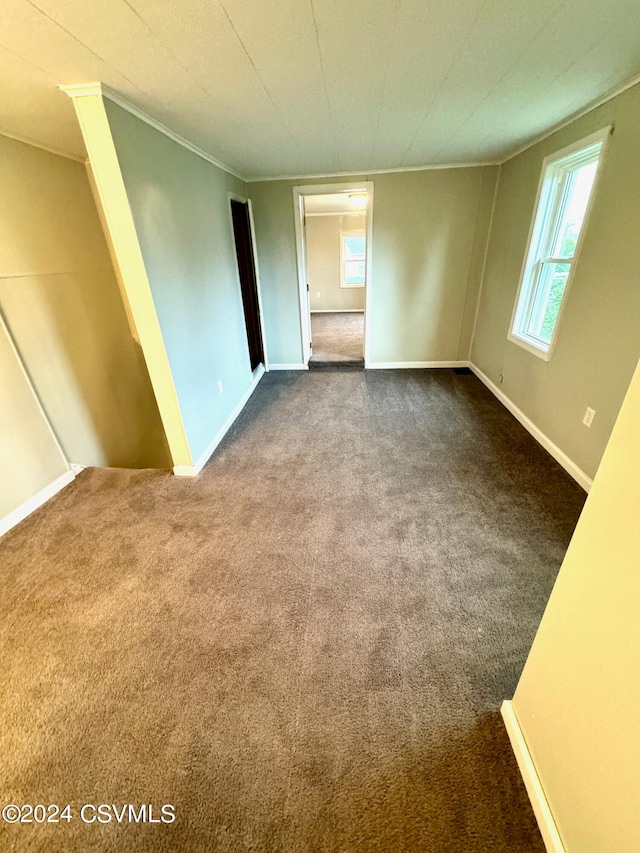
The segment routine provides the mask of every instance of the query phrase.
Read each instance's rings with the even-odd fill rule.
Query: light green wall
[[[640,89],[638,85],[577,120],[502,166],[471,360],[496,384],[503,374],[502,391],[589,476],[594,476],[640,353],[640,239]],[[548,363],[506,340],[518,288],[543,158],[611,123],[616,129],[608,144],[590,219],[551,359]],[[589,430],[581,424],[587,406],[598,412]]]
[[[251,384],[251,374],[227,192],[247,195],[245,184],[182,146],[110,101],[104,101],[178,397],[189,445],[194,461],[203,454]],[[223,395],[218,392],[218,380],[223,382]]]
[[[0,322],[0,481],[0,519],[6,516],[55,480],[68,470],[66,462],[59,450],[30,386],[23,369],[2,323]]]
[[[166,467],[169,463],[162,429],[146,370],[130,331],[84,165],[0,136],[0,306],[14,340],[58,438],[70,462],[89,466]]]
[[[373,180],[374,186],[372,267],[369,295],[370,360],[374,362],[402,362],[464,360],[468,357],[470,319],[476,307],[467,301],[468,292],[477,290],[483,255],[481,248],[489,219],[496,167],[477,167],[330,178],[256,182],[248,185],[254,208],[266,328],[272,362],[290,363],[301,362],[301,353],[292,187],[301,184]]]
[[[340,241],[342,232],[352,230],[366,230],[366,217],[362,214],[307,216],[305,220],[305,228],[307,252],[307,272],[310,289],[310,302],[311,310],[365,310],[365,291],[364,287],[354,288],[344,288],[340,286],[341,274],[341,248]]]

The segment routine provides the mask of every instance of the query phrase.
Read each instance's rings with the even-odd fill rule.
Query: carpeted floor
[[[0,586],[2,691],[0,697],[0,797],[4,803],[71,804],[71,822],[0,826],[0,849],[22,851],[332,851],[427,851],[431,853],[533,853],[544,849],[497,709],[512,694],[585,495],[473,376],[444,371],[268,373],[200,478],[188,481],[158,471],[90,470],[0,541]],[[155,821],[163,804],[175,806],[175,823],[82,823],[79,813],[82,804],[152,805]]]
[[[311,325],[313,346],[311,362],[363,361],[364,331],[364,313],[311,313]]]

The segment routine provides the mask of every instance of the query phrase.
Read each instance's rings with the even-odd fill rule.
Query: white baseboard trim
[[[510,741],[546,848],[549,853],[566,853],[566,852],[546,797],[543,786],[531,756],[511,701],[507,700],[502,703],[501,712]]]
[[[196,477],[204,467],[244,407],[257,386],[265,372],[264,364],[260,364],[253,373],[252,381],[240,400],[214,438],[201,456],[193,466],[174,466],[173,470],[174,476],[187,477]],[[272,365],[270,369],[274,369]]]
[[[173,472],[174,476],[183,477],[193,477],[198,476],[194,466],[173,466]]]
[[[76,476],[86,469],[87,466],[75,463],[69,463],[69,466],[71,470]]]
[[[520,409],[476,366],[471,361],[467,364],[473,372],[538,442],[570,475],[588,494],[594,481],[556,445],[546,434],[542,432],[528,416]]]
[[[356,313],[363,314],[365,313],[364,309],[311,309],[310,312],[312,314],[337,313]]]
[[[418,362],[368,362],[364,365],[366,369],[419,369],[430,368],[434,369],[445,368],[469,367],[468,361],[420,361]]]
[[[72,470],[68,470],[50,484],[34,495],[29,499],[0,520],[0,537],[20,522],[45,503],[56,494],[75,479],[75,475]]]
[[[308,370],[308,366],[302,363],[286,363],[278,364],[270,363],[269,368],[270,371],[275,370]]]

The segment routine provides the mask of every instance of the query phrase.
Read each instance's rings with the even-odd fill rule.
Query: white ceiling
[[[640,72],[640,2],[636,0],[270,0],[2,0],[0,19],[0,130],[83,157],[84,149],[71,102],[56,86],[99,80],[186,139],[247,177],[344,172],[498,160]]]

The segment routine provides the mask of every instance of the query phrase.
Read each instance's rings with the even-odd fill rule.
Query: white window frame
[[[367,256],[366,231],[363,227],[362,229],[345,230],[341,230],[340,235],[340,288],[352,289],[355,288],[364,288],[366,285],[367,267],[366,262]],[[346,260],[344,256],[344,242],[347,237],[363,237],[365,240],[365,251],[362,257],[362,261],[365,265],[365,281],[362,283],[347,283],[345,279],[345,266]]]
[[[508,340],[546,361],[550,360],[557,340],[558,332],[571,287],[587,227],[601,172],[607,142],[613,127],[609,126],[546,157],[543,161],[531,226],[516,299],[509,328]],[[550,236],[555,230],[561,211],[562,192],[555,192],[556,186],[563,181],[568,173],[579,165],[593,161],[592,150],[600,144],[595,176],[577,243],[572,258],[552,258],[539,256],[545,245],[549,243]],[[530,305],[543,263],[566,263],[570,267],[565,288],[551,339],[549,343],[526,332],[523,327],[529,314]]]

